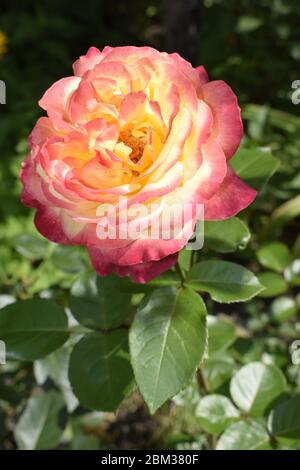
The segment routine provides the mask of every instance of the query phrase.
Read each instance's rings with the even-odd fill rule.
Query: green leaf
[[[239,265],[231,262],[214,260],[212,261],[204,261],[194,265],[187,275],[186,282],[189,286],[196,290],[208,292],[214,301],[224,303],[229,303],[249,300],[262,291],[263,287],[253,273]]]
[[[284,273],[285,280],[290,284],[296,286],[300,286],[300,259],[297,259],[292,262],[290,266],[287,267]]]
[[[282,294],[286,292],[288,288],[287,284],[281,275],[273,272],[265,272],[258,275],[257,277],[259,281],[265,288],[265,290],[259,293],[259,296],[264,298],[273,297]]]
[[[70,420],[70,425],[72,429],[72,439],[70,443],[71,447],[71,450],[100,450],[109,449],[109,447],[105,447],[99,438],[97,431],[107,425],[107,418],[104,413],[95,412],[73,415]]]
[[[261,106],[255,115],[249,120],[248,127],[248,133],[251,138],[257,140],[262,138],[265,130],[266,125],[269,115],[269,107],[267,106]]]
[[[271,306],[271,314],[273,319],[278,322],[284,322],[296,316],[297,312],[297,306],[295,300],[290,297],[284,296],[276,298],[272,303]]]
[[[269,269],[276,271],[280,273],[286,268],[291,261],[291,255],[289,250],[287,246],[282,243],[278,242],[272,242],[274,243],[269,243],[262,246],[257,252],[257,257],[262,266]]]
[[[92,409],[103,411],[115,411],[118,406],[128,392],[133,378],[132,372],[129,360],[128,347],[128,336],[126,331],[120,329],[106,334],[96,332],[85,335],[75,346],[71,354],[70,360],[69,375],[71,385],[75,394],[82,405]]]
[[[208,432],[212,434],[219,434],[225,430],[227,426],[239,417],[239,412],[229,399],[225,396],[216,394],[208,395],[201,399],[196,409],[196,414],[197,420],[203,429]]]
[[[52,262],[49,259],[39,265],[31,274],[30,284],[28,287],[27,292],[29,295],[33,295],[39,293],[43,290],[48,289],[55,285],[60,287],[69,289],[69,288],[72,283],[73,279],[71,275],[59,270],[54,267]]]
[[[238,337],[232,347],[231,352],[232,356],[239,362],[243,364],[248,364],[249,362],[258,361],[260,360],[262,353],[262,343],[259,341],[253,341],[253,338]]]
[[[231,381],[230,388],[231,397],[237,406],[245,412],[254,416],[261,416],[277,397],[285,391],[286,385],[285,378],[280,369],[273,365],[268,365],[258,362],[253,362],[241,368],[234,376]]]
[[[64,403],[62,397],[54,390],[40,396],[34,396],[29,400],[28,404],[16,425],[14,433],[19,450],[37,450],[52,449],[57,446],[62,436],[66,422],[66,414],[64,408]]]
[[[260,27],[263,23],[262,19],[255,16],[245,15],[239,17],[238,22],[236,27],[236,31],[239,33],[248,33],[254,31]]]
[[[177,273],[173,271],[169,270],[154,279],[148,283],[147,284],[148,287],[151,287],[151,289],[159,287],[180,287],[181,283],[181,281],[179,278]]]
[[[73,274],[80,273],[86,269],[86,265],[83,258],[79,247],[66,246],[62,245],[57,245],[52,253],[51,260],[54,266],[58,269],[65,272]]]
[[[281,110],[275,109],[269,107],[268,122],[273,126],[281,129],[288,133],[293,133],[298,131],[299,127],[299,117],[294,114],[288,113]],[[253,119],[261,110],[262,105],[248,104],[243,107],[243,115],[245,119]]]
[[[50,300],[35,299],[19,301],[9,305],[0,310],[0,322],[1,340],[5,342],[7,357],[12,359],[30,361],[38,359],[47,355],[62,346],[68,338],[68,322],[67,317],[63,309]]]
[[[299,309],[300,307],[300,293],[298,293],[295,298],[296,304]]]
[[[172,270],[168,270],[157,277],[151,281],[145,284],[136,283],[131,281],[129,277],[124,277],[119,279],[119,286],[121,292],[130,293],[145,293],[150,294],[155,288],[160,287],[165,287],[169,286],[176,287],[181,287],[181,281],[176,272]]]
[[[248,421],[241,421],[230,425],[221,436],[217,443],[216,450],[270,450],[271,448],[269,436],[267,431],[261,423],[254,420]]]
[[[283,184],[284,189],[294,189],[299,190],[300,188],[300,173],[298,173],[290,180],[289,180]]]
[[[179,254],[178,261],[180,266],[182,270],[187,271],[189,270],[191,264],[192,250],[182,249]]]
[[[206,309],[201,297],[187,287],[179,290],[169,287],[156,290],[143,301],[137,312],[130,331],[130,345],[131,359],[137,383],[142,394],[152,414],[166,401],[188,385],[202,358],[206,348],[207,335],[206,328]]]
[[[300,215],[300,195],[299,195],[292,199],[291,199],[280,206],[274,211],[269,221],[268,228],[268,233],[273,233],[281,229],[285,225]]]
[[[11,304],[15,302],[17,300],[11,295],[5,294],[1,294],[0,297],[0,310],[6,306]]]
[[[296,258],[300,258],[300,234],[299,234],[296,239],[293,245],[293,249],[292,249],[294,257]]]
[[[30,234],[25,233],[16,236],[12,238],[12,243],[17,252],[23,256],[33,261],[43,259],[47,253],[47,250],[50,244],[46,240]]]
[[[221,350],[222,351],[226,350],[236,339],[236,330],[235,326],[231,321],[220,318],[214,316],[208,315],[207,319],[208,323],[208,333],[209,341],[208,345],[209,349],[209,358],[213,354]]]
[[[227,384],[228,384],[236,368],[234,361],[227,355],[224,359],[216,358],[210,359],[212,358],[206,359],[203,363],[203,372],[206,378],[210,391],[216,392],[223,388]]]
[[[259,191],[262,188],[277,169],[279,165],[279,161],[273,156],[271,150],[268,148],[256,148],[250,149],[240,148],[233,157],[230,162],[232,167],[239,176],[252,187]]]
[[[86,433],[78,426],[75,430],[73,427],[73,437],[71,443],[71,450],[85,450],[83,451],[92,450],[98,450],[100,449],[100,445],[99,441],[96,436]]]
[[[45,383],[48,378],[51,378],[55,384],[60,389],[63,396],[69,412],[73,412],[78,407],[78,401],[72,391],[68,376],[68,372],[70,355],[70,348],[65,347],[56,351],[44,358],[34,362],[34,370],[37,383],[41,385]]]
[[[238,249],[244,249],[247,245],[250,239],[250,233],[248,227],[241,220],[235,217],[221,221],[206,221],[204,227],[205,241],[204,246],[217,252],[224,253],[234,252]]]
[[[268,428],[271,434],[277,437],[286,437],[294,439],[300,439],[300,396],[298,395],[293,397],[288,400],[281,403],[274,408],[271,412],[268,419]]]
[[[116,327],[122,324],[127,317],[129,313],[131,294],[126,293],[121,291],[119,287],[119,280],[117,276],[110,276],[99,278],[95,273],[85,272],[76,280],[71,289],[70,308],[72,313],[79,323],[87,327],[96,329],[101,328],[106,329]]]

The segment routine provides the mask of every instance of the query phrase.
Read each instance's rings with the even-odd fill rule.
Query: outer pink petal
[[[209,139],[206,143],[202,145],[202,164],[195,175],[195,181],[198,181],[197,195],[201,195],[202,198],[207,199],[211,198],[220,188],[226,177],[227,169],[226,158],[220,145],[211,139]],[[187,187],[190,185],[187,181]],[[191,181],[193,181],[192,177]]]
[[[194,221],[187,221],[181,231],[178,230],[175,238],[167,238],[163,239],[157,238],[151,238],[149,236],[141,234],[141,237],[136,240],[128,240],[128,243],[119,248],[112,248],[108,243],[108,247],[102,246],[107,244],[98,239],[99,245],[92,241],[88,247],[90,254],[95,249],[99,248],[105,262],[125,266],[130,265],[134,265],[151,261],[157,261],[177,252],[186,245],[193,232],[194,226]],[[183,215],[183,210],[182,207],[179,215]]]
[[[76,61],[75,61],[73,65],[74,75],[80,77],[87,71],[93,68],[96,64],[100,63],[104,56],[96,47],[90,47],[88,50],[86,55],[80,56],[80,58]]]
[[[101,250],[95,247],[89,247],[89,253],[92,264],[96,272],[101,276],[105,276],[112,273],[116,273],[120,276],[130,275],[132,281],[140,283],[146,283],[148,282],[169,269],[176,263],[178,255],[177,253],[166,257],[157,261],[143,263],[139,263],[135,265],[126,266],[126,265],[121,266],[117,264],[107,261]]]
[[[70,245],[72,244],[72,241],[68,239],[68,238],[63,230],[59,216],[57,212],[53,209],[44,206],[40,206],[37,211],[34,220],[36,227],[41,234],[46,238],[51,241],[58,243]]]
[[[220,189],[210,200],[205,203],[204,210],[204,216],[205,220],[223,220],[234,216],[247,207],[252,203],[256,196],[256,191],[243,182],[234,172],[231,168],[229,168],[225,179]]]
[[[224,81],[212,81],[203,85],[202,89],[203,95],[203,99],[208,103],[212,110],[214,117],[214,125],[212,133],[212,137],[221,145],[228,160],[235,152],[239,145],[243,135],[243,126],[240,113],[240,109],[238,105],[237,98],[230,87]]]
[[[79,77],[73,77],[75,76],[63,78],[56,82],[48,89],[40,100],[39,104],[44,110],[49,111],[56,112],[60,117],[64,116],[66,108],[70,98],[75,90],[77,89],[81,80]]]
[[[199,77],[201,84],[207,83],[209,79],[208,75],[203,65],[200,66],[196,67],[196,70],[199,76]]]
[[[192,67],[191,63],[182,58],[177,52],[172,54],[168,54],[168,59],[173,62],[174,66],[180,70],[188,79],[192,81],[197,91],[201,89],[201,85],[202,85],[208,81],[208,77],[206,72],[203,66],[200,66],[196,68]]]
[[[142,47],[130,46],[120,46],[122,47],[106,48],[102,52],[105,53],[105,61],[124,61],[130,63],[134,63],[144,58],[157,59],[161,60],[161,54],[156,49],[146,46]]]
[[[47,201],[45,197],[41,188],[40,179],[32,162],[31,155],[30,155],[22,162],[22,167],[20,173],[20,178],[23,185],[23,189],[21,197],[21,202],[27,206],[36,208],[41,204],[47,204]]]
[[[62,244],[71,245],[85,245],[87,242],[87,226],[83,224],[80,224],[75,221],[68,215],[66,211],[54,208],[52,208],[40,205],[38,206],[34,221],[37,229],[44,237],[51,241]]]
[[[88,79],[107,78],[111,79],[116,81],[116,84],[120,89],[123,94],[128,93],[132,90],[132,80],[133,78],[130,74],[128,69],[125,63],[119,62],[107,61],[109,62],[103,61],[96,65],[91,71],[86,74],[84,78]]]
[[[70,98],[69,103],[69,114],[72,121],[77,124],[85,121],[86,117],[88,113],[88,104],[90,101],[94,105],[98,104],[95,99],[95,94],[96,94],[91,82],[83,79],[78,86]]]
[[[220,145],[216,142],[209,139],[201,148],[201,157],[202,159],[200,167],[195,171],[193,176],[188,179],[183,186],[176,189],[171,193],[166,196],[166,207],[171,206],[174,201],[183,205],[188,204],[195,206],[198,204],[203,204],[205,200],[212,198],[220,188],[227,174],[227,164],[225,155]]]
[[[185,102],[189,108],[193,111],[197,111],[197,92],[200,91],[200,85],[198,91],[194,83],[187,77],[182,69],[178,67],[177,68],[171,63],[166,62],[165,64],[160,64],[162,69],[163,79],[173,84],[177,87],[179,91],[181,96],[181,100]]]
[[[133,266],[128,269],[128,273],[130,276],[133,282],[141,283],[143,284],[148,282],[155,278],[175,265],[178,257],[178,253],[176,253],[158,261],[146,263],[138,265]]]
[[[43,116],[38,119],[28,139],[30,146],[39,145],[43,144],[46,139],[52,137],[55,130],[53,127],[51,120],[47,117]]]

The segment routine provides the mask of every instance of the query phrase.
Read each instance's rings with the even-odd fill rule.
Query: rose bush
[[[222,81],[209,81],[203,66],[195,68],[177,54],[161,53],[149,47],[107,47],[101,52],[93,47],[74,63],[74,76],[61,79],[48,89],[38,104],[47,112],[47,117],[41,117],[32,131],[29,141],[31,150],[22,167],[21,178],[24,187],[22,197],[23,204],[37,209],[35,220],[37,229],[48,239],[58,243],[73,245],[86,245],[94,268],[100,276],[114,272],[122,276],[129,274],[135,282],[146,282],[173,266],[177,258],[177,254],[186,244],[192,234],[197,218],[197,205],[203,204],[205,220],[222,220],[233,216],[250,204],[257,193],[235,174],[228,162],[238,147],[243,133],[242,123],[236,97],[229,86]],[[118,236],[106,239],[99,237],[99,228],[109,226],[109,215],[102,210],[109,204],[117,213],[116,223],[120,225],[122,213],[142,204],[149,209],[146,218],[130,213],[130,217],[140,228],[137,238]],[[164,215],[172,214],[175,208],[175,220],[181,220],[181,230],[166,238],[162,235],[154,239],[150,234],[152,225],[159,223]],[[189,203],[192,209],[189,219],[183,219],[184,208]]]

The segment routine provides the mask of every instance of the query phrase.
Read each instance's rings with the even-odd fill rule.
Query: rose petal
[[[45,93],[39,101],[40,107],[47,111],[54,111],[61,117],[65,116],[67,105],[71,97],[74,92],[78,87],[81,80],[79,77],[67,77],[61,79],[53,84]]]
[[[167,257],[154,262],[140,263],[133,266],[122,266],[106,261],[101,250],[93,247],[89,249],[89,253],[93,267],[100,276],[104,276],[115,273],[122,277],[123,277],[129,274],[133,282],[142,283],[146,283],[148,282],[169,269],[176,263],[178,254],[176,253]]]
[[[228,159],[235,153],[239,145],[243,135],[243,126],[240,113],[240,109],[238,105],[237,98],[230,87],[224,81],[213,81],[203,85],[202,89],[203,95],[203,99],[208,103],[212,110],[214,117],[214,125],[212,133],[212,137],[221,145]]]
[[[76,61],[75,61],[73,65],[74,75],[79,77],[83,76],[85,72],[93,68],[96,64],[100,63],[104,56],[96,47],[90,47],[87,52],[86,55],[80,56],[80,58]]]
[[[235,174],[233,170],[229,168],[225,179],[220,189],[209,201],[205,203],[204,212],[205,220],[223,220],[234,216],[247,207],[252,203],[256,196],[257,192],[245,183]]]

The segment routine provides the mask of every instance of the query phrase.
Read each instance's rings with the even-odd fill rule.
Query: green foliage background
[[[40,309],[55,317],[56,308],[66,307],[71,331],[65,344],[67,320],[63,316],[52,345],[41,336],[40,347],[51,354],[45,357],[42,351],[34,357],[22,348],[24,338],[17,338],[13,346],[14,354],[5,366],[0,366],[0,448],[60,448],[83,449],[106,448],[140,448],[201,449],[214,448],[287,449],[300,448],[300,365],[297,361],[297,342],[300,338],[300,244],[299,227],[300,205],[300,105],[291,104],[292,82],[300,78],[300,9],[298,0],[209,0],[192,2],[193,42],[189,59],[206,67],[211,79],[225,79],[234,89],[241,105],[246,132],[242,147],[233,163],[247,181],[259,190],[259,196],[253,205],[237,219],[221,226],[207,223],[204,249],[196,254],[197,261],[210,263],[211,259],[243,265],[255,273],[266,289],[245,303],[225,304],[223,298],[204,285],[199,272],[186,275],[202,291],[208,312],[209,354],[191,385],[151,416],[133,383],[131,370],[128,366],[128,349],[123,340],[123,332],[129,324],[138,305],[139,319],[143,316],[142,297],[167,283],[162,279],[147,287],[147,292],[112,278],[102,282],[94,280],[84,250],[56,246],[38,236],[32,221],[33,214],[20,204],[19,166],[27,151],[26,139],[40,112],[36,102],[52,82],[71,73],[71,63],[91,45],[102,48],[106,45],[150,45],[161,50],[172,50],[168,35],[166,19],[169,3],[152,0],[113,1],[87,0],[83,3],[75,0],[15,1],[1,0],[0,30],[8,37],[7,51],[0,57],[0,78],[7,84],[7,105],[0,105],[0,307],[12,304],[0,313],[0,338],[11,340],[6,330],[5,316],[13,311],[16,298],[30,303],[33,296],[47,302]],[[76,348],[76,354],[95,348],[100,361],[111,348],[118,348],[117,361],[110,366],[123,365],[124,374],[115,386],[116,397],[106,390],[105,376],[96,397],[87,396],[80,388],[82,370],[70,367],[73,388],[80,399],[80,406],[71,389],[67,374],[70,350],[80,334],[96,329],[118,328],[121,324],[122,328],[106,336],[106,349],[101,351],[93,340],[95,333],[88,333]],[[183,251],[179,260],[184,273],[189,268],[189,254]],[[150,397],[147,403],[154,411],[160,402],[159,397]],[[167,284],[177,286],[176,274],[171,272]],[[115,416],[109,413],[126,397]],[[165,293],[175,305],[172,289]],[[107,316],[99,318],[100,306]],[[136,377],[140,367],[133,361]],[[139,383],[141,391],[151,385]],[[252,297],[244,292],[242,301]],[[112,291],[117,297],[111,306]],[[227,244],[219,235],[226,234]]]

